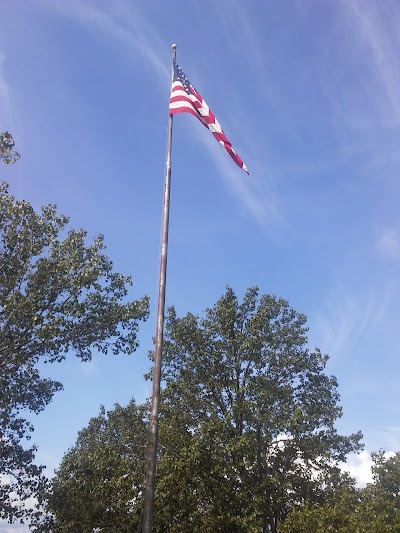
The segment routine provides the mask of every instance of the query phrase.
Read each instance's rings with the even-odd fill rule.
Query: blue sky
[[[23,157],[16,165],[1,168],[0,178],[9,182],[13,195],[29,200],[36,208],[51,202],[71,218],[71,226],[86,228],[91,236],[103,233],[115,268],[134,277],[133,298],[150,295],[152,315],[140,332],[140,348],[133,357],[96,356],[90,365],[71,358],[65,364],[44,368],[45,373],[62,381],[65,387],[43,413],[34,418],[38,459],[52,471],[100,405],[126,404],[133,395],[140,402],[151,392],[142,375],[148,368],[147,353],[154,335],[161,213],[172,43],[177,43],[177,61],[214,112],[226,134],[251,171],[249,177],[232,162],[205,129],[190,114],[174,117],[171,210],[167,305],[175,305],[179,313],[200,312],[214,303],[229,283],[241,297],[247,287],[258,285],[263,293],[273,293],[288,299],[291,305],[309,317],[309,342],[331,356],[327,371],[338,378],[344,414],[337,427],[344,433],[362,430],[367,451],[351,463],[352,472],[365,474],[372,449],[400,450],[399,392],[400,230],[399,196],[400,143],[400,5],[396,0],[298,1],[266,2],[262,0],[145,1],[129,0],[17,0],[2,3],[0,23],[0,131],[10,130]],[[0,533],[18,530],[0,524]]]

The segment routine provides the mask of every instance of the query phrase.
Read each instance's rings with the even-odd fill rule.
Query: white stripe
[[[172,85],[172,89],[177,86],[183,87],[183,84],[179,81],[174,81]]]
[[[197,97],[196,98],[193,94],[189,94],[189,97],[192,102],[195,102],[200,103],[201,107],[197,109],[198,108],[195,108],[198,113],[203,117],[210,117],[210,109],[203,99],[202,103]],[[213,123],[209,124],[207,124],[207,126],[210,130],[210,131],[218,133],[223,133],[222,127],[219,123],[216,118],[215,118]]]
[[[208,124],[208,129],[209,127],[210,131],[219,133],[223,133],[223,131],[218,121],[215,118],[215,122],[213,123]]]
[[[170,102],[170,104],[169,108],[172,109],[187,108],[196,111],[194,107],[188,102],[183,100],[180,100],[176,102]]]
[[[204,111],[204,116],[209,116],[210,109],[209,108],[209,107],[205,101],[203,99],[201,106],[202,104],[202,108]]]
[[[200,104],[200,106],[199,108],[195,107],[196,110],[199,115],[203,117],[209,117],[209,111],[208,109],[204,109],[201,102],[196,98],[190,97],[192,98],[190,98],[192,102],[196,102]]]
[[[201,106],[202,104],[199,99],[195,96],[193,94],[189,93],[188,96],[192,102],[195,102],[200,104]]]
[[[180,97],[185,96],[183,97],[189,98],[189,96],[183,88],[179,90],[173,90],[175,91],[171,92],[171,97]]]

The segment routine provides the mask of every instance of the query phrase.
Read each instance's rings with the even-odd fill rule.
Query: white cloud
[[[380,443],[380,447],[386,449],[400,451],[400,426],[389,426],[384,429],[372,432],[374,436],[374,440]]]
[[[129,10],[123,3],[97,3],[75,0],[68,2],[52,2],[43,0],[47,6],[61,15],[72,19],[89,28],[101,32],[106,35],[141,54],[143,58],[164,81],[169,77],[169,71],[161,58],[164,47],[160,42],[154,29],[132,5]]]
[[[283,224],[283,219],[278,199],[268,179],[265,175],[265,171],[260,168],[249,168],[250,176],[246,174],[238,167],[221,147],[217,143],[210,133],[198,126],[197,121],[192,123],[193,133],[193,140],[200,143],[207,151],[209,156],[214,162],[219,171],[224,182],[232,193],[244,207],[246,212],[258,222],[262,226],[266,229],[276,228],[276,225]],[[238,152],[246,164],[246,159],[245,154],[241,153],[241,150],[237,149]],[[235,145],[233,140],[233,147],[236,151]]]
[[[358,486],[364,486],[369,483],[373,483],[371,468],[373,465],[370,452],[365,450],[357,454],[351,454],[348,458],[347,462],[341,466],[342,471],[347,471],[356,481]],[[385,458],[389,458],[395,455],[394,451],[389,451],[384,454]]]
[[[379,233],[377,239],[377,249],[380,254],[385,258],[391,260],[400,261],[400,231],[393,228],[383,228]]]
[[[400,64],[397,52],[399,44],[397,26],[395,22],[399,15],[398,7],[395,2],[391,7],[388,3],[376,3],[357,0],[345,1],[345,6],[351,11],[356,23],[356,31],[367,44],[369,49],[371,59],[376,71],[376,77],[381,83],[392,108],[397,125],[400,123],[400,94],[399,90],[400,82]],[[391,23],[395,23],[392,28]],[[384,19],[382,15],[386,15]]]
[[[29,533],[29,529],[28,525],[20,524],[9,524],[8,522],[0,520],[0,533]]]
[[[216,162],[224,181],[229,187],[237,198],[241,201],[250,215],[256,219],[259,224],[266,228],[271,225],[275,225],[282,222],[282,218],[276,196],[268,187],[268,182],[264,175],[262,178],[257,172],[253,172],[250,178],[236,169],[234,163],[223,153],[219,155],[217,146],[215,146],[211,154]]]
[[[349,456],[347,462],[341,466],[343,471],[347,471],[356,481],[358,486],[364,486],[367,484],[372,482],[372,478],[371,467],[373,464],[370,453],[367,451],[363,451],[358,454],[353,454]]]
[[[98,368],[95,360],[90,360],[92,361],[84,362],[79,362],[79,367],[82,372],[83,375],[89,378],[96,375],[98,372]]]
[[[339,355],[345,351],[349,353],[352,351],[359,341],[363,339],[365,332],[371,329],[378,321],[384,312],[387,302],[378,302],[373,293],[369,292],[362,294],[355,294],[350,291],[346,291],[340,284],[336,284],[332,292],[331,296],[326,303],[327,310],[324,312],[320,310],[316,319],[316,325],[315,330],[319,332],[317,345],[323,346],[324,350],[334,357]]]
[[[0,533],[26,533],[29,531],[29,527],[27,525],[15,523],[16,524],[10,524],[4,520],[0,520]],[[26,499],[23,503],[23,507],[26,509],[34,509],[37,505],[37,498],[31,497]],[[0,484],[7,485],[10,481],[9,476],[4,475],[0,473]],[[10,496],[14,501],[14,505],[18,501],[18,497],[15,493],[11,493]]]
[[[1,122],[7,122],[9,117],[5,116],[8,112],[10,107],[10,91],[9,86],[6,79],[4,71],[4,65],[6,58],[5,54],[0,50],[0,100],[1,104],[0,109],[0,118]]]

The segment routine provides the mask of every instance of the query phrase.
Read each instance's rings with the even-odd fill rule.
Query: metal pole
[[[154,513],[156,467],[157,451],[159,406],[160,400],[161,365],[165,302],[167,262],[168,236],[170,195],[171,173],[171,156],[172,134],[173,117],[170,113],[168,124],[167,142],[165,168],[164,194],[162,224],[160,267],[157,320],[153,377],[153,384],[151,406],[146,463],[146,472],[143,505],[143,510],[142,533],[151,533]],[[172,44],[172,57],[174,62],[176,58],[176,45]],[[173,65],[172,63],[171,86],[173,79]]]

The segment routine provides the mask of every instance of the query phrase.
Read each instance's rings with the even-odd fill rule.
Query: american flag
[[[202,124],[210,130],[216,139],[240,168],[249,174],[247,167],[237,153],[233,149],[231,144],[225,135],[220,125],[215,116],[201,96],[191,84],[181,68],[175,61],[174,64],[174,74],[170,99],[169,114],[186,113],[190,113],[199,119]]]

